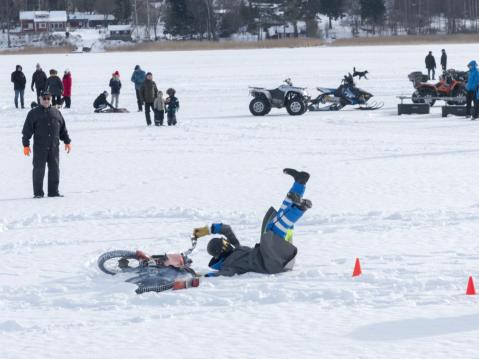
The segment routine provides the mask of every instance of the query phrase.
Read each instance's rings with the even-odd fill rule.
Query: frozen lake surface
[[[439,55],[441,45],[423,46],[318,48],[233,51],[0,56],[0,160],[0,358],[121,358],[153,355],[174,358],[475,358],[479,326],[477,298],[464,296],[468,275],[478,276],[479,244],[479,123],[452,117],[442,119],[437,104],[428,116],[396,116],[397,95],[413,92],[406,74],[422,69],[427,50]],[[279,206],[291,180],[282,174],[283,167],[303,168],[312,174],[305,196],[313,201],[313,207],[295,228],[295,243],[299,250],[294,271],[278,275],[249,274],[230,278],[204,278],[199,288],[138,296],[122,276],[109,277],[97,270],[96,261],[100,254],[110,249],[141,249],[152,254],[186,250],[192,228],[220,221],[231,225],[244,246],[257,242],[261,220],[269,205]],[[61,198],[31,200],[31,159],[23,157],[20,133],[28,110],[15,110],[10,73],[21,63],[29,81],[37,61],[45,70],[70,68],[73,79],[72,109],[63,111],[73,144],[72,154],[61,153]],[[291,117],[282,109],[260,119],[249,115],[248,85],[276,88],[286,76],[315,93],[315,86],[335,87],[352,67],[369,70],[369,79],[357,83],[386,104],[382,110],[369,112],[351,110]],[[130,76],[136,63],[152,73],[159,88],[175,87],[181,105],[177,128],[146,127],[143,113],[135,112],[136,102]],[[112,72],[119,69],[123,85],[119,106],[130,109],[130,114],[93,114],[92,102],[107,86]],[[449,66],[463,70],[474,55],[475,45],[448,45]],[[208,261],[205,238],[193,254],[194,268],[205,274]],[[356,256],[362,260],[363,276],[352,279],[351,275]],[[35,98],[27,88],[27,105]]]

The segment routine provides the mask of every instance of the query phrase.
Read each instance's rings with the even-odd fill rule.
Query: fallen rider
[[[290,175],[294,178],[294,183],[283,202],[279,212],[274,211],[270,218],[266,218],[267,221],[261,234],[260,242],[253,247],[242,246],[229,225],[220,223],[194,229],[193,236],[197,238],[212,234],[218,234],[224,236],[211,239],[207,246],[208,253],[213,257],[209,263],[209,267],[216,271],[207,274],[206,276],[230,276],[252,272],[268,274],[275,274],[292,269],[297,252],[297,248],[292,244],[292,231],[295,223],[301,218],[305,211],[312,207],[311,201],[302,198],[305,190],[305,186],[310,176],[307,172],[302,172],[286,168],[283,173]]]

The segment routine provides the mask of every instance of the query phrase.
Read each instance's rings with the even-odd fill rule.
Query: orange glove
[[[65,144],[65,150],[67,153],[71,153],[70,152],[72,148],[71,144]]]
[[[24,147],[23,152],[25,156],[30,156],[31,151],[30,147]]]

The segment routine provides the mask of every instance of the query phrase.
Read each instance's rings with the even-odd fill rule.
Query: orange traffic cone
[[[476,292],[472,276],[470,276],[468,282],[466,293],[466,295],[476,295]]]
[[[352,276],[355,277],[359,276],[363,273],[362,272],[360,263],[359,258],[356,258],[356,260]]]

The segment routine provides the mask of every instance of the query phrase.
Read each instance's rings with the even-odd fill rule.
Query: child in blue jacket
[[[168,126],[173,126],[177,125],[176,112],[178,112],[179,108],[180,107],[178,98],[175,96],[176,92],[173,88],[169,88],[166,92],[168,96],[165,101],[166,110],[167,116],[167,120]]]

